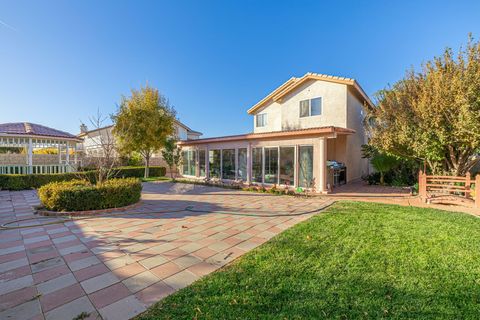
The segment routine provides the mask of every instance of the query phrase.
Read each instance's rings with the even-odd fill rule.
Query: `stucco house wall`
[[[346,115],[347,95],[347,86],[343,84],[339,84],[325,81],[311,80],[297,88],[283,98],[278,102],[271,102],[254,114],[253,121],[254,133],[301,129],[328,126],[347,127]],[[299,105],[302,100],[317,98],[322,98],[322,114],[317,116],[304,117],[300,117]],[[256,127],[256,114],[267,113],[267,125],[263,127]]]
[[[282,99],[281,109],[282,119],[282,130],[303,129],[316,127],[329,126],[346,127],[346,112],[345,108],[346,102],[346,95],[347,85],[339,84],[328,82],[311,80],[290,93]],[[321,115],[305,117],[300,117],[300,101],[315,98],[322,98],[322,110]]]
[[[364,118],[364,109],[363,104],[351,90],[347,90],[347,127],[356,131],[356,133],[348,137],[346,147],[349,155],[346,159],[347,171],[347,180],[350,181],[359,179],[363,176],[368,174],[369,170],[368,160],[362,158],[362,145],[367,144],[366,132],[363,124]]]

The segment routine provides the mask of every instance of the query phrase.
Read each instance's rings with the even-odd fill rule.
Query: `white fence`
[[[76,171],[76,166],[71,164],[51,164],[47,165],[34,165],[30,166],[26,165],[0,165],[0,174],[42,174],[63,173],[72,172]]]

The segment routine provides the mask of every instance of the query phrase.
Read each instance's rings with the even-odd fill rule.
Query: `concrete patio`
[[[284,230],[310,217],[319,209],[328,204],[328,198],[309,198],[283,197],[193,185],[162,183],[145,183],[141,207],[106,217],[93,217],[85,219],[25,228],[0,231],[0,319],[71,319],[83,314],[86,319],[128,319],[144,311],[148,306],[205,275],[214,271],[263,243]],[[35,191],[0,191],[0,224],[17,219],[34,219],[20,223],[25,226],[41,222],[59,222],[51,219],[38,219],[34,216],[32,206],[39,204]],[[214,213],[210,211],[229,211],[245,214]],[[189,206],[194,208],[197,212],[185,210]],[[309,212],[300,216],[295,214]]]

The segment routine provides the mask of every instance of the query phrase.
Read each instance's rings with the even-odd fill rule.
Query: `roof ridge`
[[[276,102],[281,101],[281,99],[294,89],[311,79],[315,80],[332,82],[346,85],[351,86],[355,89],[357,94],[361,96],[364,101],[370,105],[373,105],[369,97],[354,78],[342,77],[310,72],[306,72],[302,77],[298,78],[293,77],[276,89],[253,106],[247,110],[247,113],[252,114],[261,108],[270,101]]]

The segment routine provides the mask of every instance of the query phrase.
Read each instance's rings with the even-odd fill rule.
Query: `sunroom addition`
[[[346,149],[346,136],[356,132],[349,129],[334,127],[319,127],[315,128],[263,133],[255,133],[242,135],[184,141],[179,142],[183,149],[183,164],[181,172],[184,177],[214,179],[229,181],[240,181],[246,184],[274,185],[314,189],[318,192],[327,192],[330,181],[327,165],[327,158],[343,160]]]
[[[72,134],[37,124],[23,122],[21,123],[10,123],[0,124],[0,174],[22,174],[45,173],[57,173],[72,172],[77,169],[78,163],[76,145],[82,140]]]

